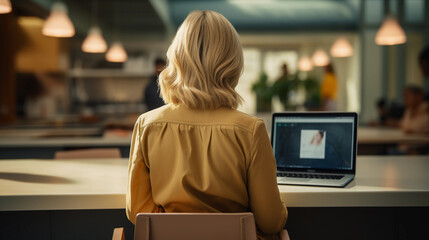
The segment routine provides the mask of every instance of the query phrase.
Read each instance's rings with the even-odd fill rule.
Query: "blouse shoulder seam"
[[[253,156],[253,152],[255,141],[255,137],[256,133],[257,123],[262,121],[262,122],[264,121],[260,119],[256,119],[253,123],[252,137],[251,139],[250,156],[249,154],[250,158],[249,168],[252,165],[254,161]]]
[[[169,123],[186,125],[193,126],[232,126],[237,127],[246,131],[253,134],[254,133],[254,129],[256,124],[254,123],[253,129],[248,128],[242,125],[234,123],[219,122],[207,123],[198,123],[182,121],[160,120],[162,121],[151,121],[153,122],[146,123],[141,126],[142,128],[146,128],[148,126],[156,124],[163,124]]]

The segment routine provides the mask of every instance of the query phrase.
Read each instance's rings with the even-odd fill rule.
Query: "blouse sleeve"
[[[248,172],[248,187],[251,210],[254,214],[257,227],[263,232],[267,234],[272,234],[280,232],[283,228],[286,222],[287,216],[287,210],[285,206],[281,201],[276,176],[276,164],[272,149],[263,120],[256,121],[256,123],[253,135],[253,141],[251,151],[251,155],[252,157]]]
[[[150,180],[149,169],[145,163],[143,155],[141,134],[140,117],[135,124],[132,136],[130,152],[128,172],[128,177],[126,199],[126,213],[129,220],[135,225],[136,214],[142,212],[158,212],[158,208],[154,202],[152,197]]]

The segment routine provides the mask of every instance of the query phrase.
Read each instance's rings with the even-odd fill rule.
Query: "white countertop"
[[[285,201],[287,206],[300,207],[326,207],[381,206],[385,207],[392,206],[429,206],[429,156],[365,156],[363,157],[357,156],[357,170],[355,179],[344,188],[311,187],[291,186],[284,185],[279,187],[282,199]]]
[[[29,210],[58,210],[81,209],[125,209],[125,197],[128,159],[112,159],[96,160],[92,159],[72,160],[51,160],[25,159],[23,160],[0,160],[0,211]],[[425,156],[413,157],[375,157],[369,156],[357,158],[357,177],[345,188],[312,187],[279,185],[282,199],[290,207],[377,206],[429,206],[429,157]]]

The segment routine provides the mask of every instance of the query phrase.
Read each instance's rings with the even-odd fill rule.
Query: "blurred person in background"
[[[419,55],[419,64],[423,78],[424,78],[425,92],[425,100],[428,101],[429,101],[429,46],[426,46],[426,47],[422,49]]]
[[[325,74],[322,83],[321,88],[322,110],[327,111],[334,111],[336,110],[337,102],[337,96],[338,82],[334,72],[333,66],[330,62],[325,68]]]
[[[276,163],[264,121],[236,110],[242,99],[235,89],[243,69],[243,53],[238,34],[229,21],[219,13],[211,11],[192,11],[179,28],[167,52],[168,64],[159,77],[160,90],[166,105],[143,114],[136,121],[131,142],[126,200],[126,208],[127,216],[131,222],[135,223],[137,213],[144,212],[205,212],[209,213],[236,212],[253,212],[259,239],[279,239],[285,235],[284,228],[287,217],[287,210],[281,200],[276,178]]]
[[[378,116],[376,120],[373,120],[368,123],[368,125],[373,126],[385,126],[388,118],[388,108],[386,100],[383,98],[382,98],[377,101],[376,105]]]
[[[424,93],[422,88],[417,86],[410,85],[404,88],[403,95],[405,110],[404,114],[398,125],[404,133],[409,134],[429,134],[429,120],[428,103],[424,101]],[[399,144],[397,147],[390,150],[390,154],[405,154],[412,155],[429,154],[429,145],[425,144]]]
[[[388,103],[385,98],[380,98],[376,103],[377,112],[379,117],[375,120],[369,122],[368,125],[373,126],[374,126],[397,127],[399,123],[403,116],[404,111],[404,107],[402,105],[395,102]]]
[[[56,74],[41,72],[35,72],[37,73],[17,74],[17,90],[18,114],[29,119],[52,119],[63,115],[66,111],[67,106],[64,80],[63,76]]]
[[[160,95],[160,93],[158,83],[158,77],[159,75],[165,67],[166,63],[164,59],[158,58],[157,58],[154,63],[155,67],[155,74],[150,77],[149,83],[145,89],[144,96],[144,100],[147,107],[147,111],[149,111],[162,106],[164,105],[164,102]]]
[[[403,95],[405,110],[404,115],[400,123],[401,129],[406,133],[422,133],[429,134],[429,113],[428,111],[429,107],[428,103],[424,99],[424,93],[422,88],[415,86],[410,85],[404,88]]]

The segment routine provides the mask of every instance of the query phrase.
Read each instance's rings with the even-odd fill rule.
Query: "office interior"
[[[244,100],[237,110],[263,119],[270,136],[274,112],[314,112],[333,111],[358,113],[357,161],[356,179],[344,188],[314,187],[279,185],[280,193],[291,213],[286,226],[292,239],[410,239],[421,236],[424,223],[417,218],[426,217],[429,212],[429,133],[425,129],[409,132],[400,128],[407,108],[404,103],[404,89],[411,86],[429,94],[429,76],[425,76],[419,55],[429,44],[429,2],[423,0],[148,0],[0,0],[0,166],[0,239],[103,239],[111,237],[114,227],[124,227],[126,239],[133,239],[134,226],[125,217],[125,193],[131,136],[136,118],[151,109],[145,99],[146,89],[156,76],[156,59],[166,60],[166,52],[178,28],[192,10],[214,10],[224,15],[237,30],[243,48],[244,68],[236,90]],[[327,105],[321,93],[328,63],[332,66],[336,83],[334,105]],[[392,31],[400,35],[397,42],[380,42],[380,32],[387,21],[395,27]],[[381,121],[381,102],[387,110],[392,121]],[[286,79],[294,86],[284,89],[278,83]],[[56,13],[66,19],[50,21]],[[62,31],[51,30],[61,23]],[[77,151],[64,159],[60,156]],[[79,155],[82,151],[88,155],[83,158]]]

